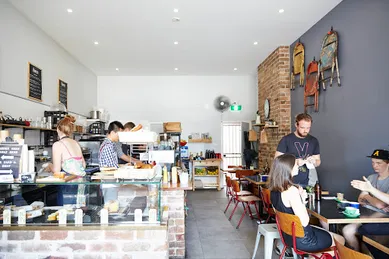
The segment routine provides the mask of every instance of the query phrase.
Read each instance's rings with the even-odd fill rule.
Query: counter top
[[[145,224],[139,223],[132,225],[119,225],[121,224],[115,225],[91,225],[75,226],[74,224],[70,224],[66,226],[40,226],[36,225],[36,226],[32,225],[20,226],[2,226],[1,231],[32,231],[53,230],[57,230],[68,231],[75,230],[73,231],[92,230],[143,230],[166,229],[168,225],[162,224]]]
[[[179,190],[191,190],[193,189],[192,185],[192,181],[189,181],[187,185],[182,186],[181,183],[174,184],[170,183],[166,184],[162,184],[162,190],[168,191]]]

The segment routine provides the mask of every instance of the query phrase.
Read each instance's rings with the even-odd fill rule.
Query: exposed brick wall
[[[291,125],[290,85],[290,55],[289,46],[280,46],[263,61],[258,67],[258,109],[260,112],[262,123],[264,120],[264,103],[267,98],[270,102],[270,119],[276,121],[279,127],[278,130],[278,135],[276,129],[266,129],[268,140],[268,144],[259,144],[259,167],[263,168],[266,162],[271,166],[279,140],[286,134],[290,133]]]
[[[169,258],[185,258],[185,216],[184,199],[185,191],[181,190],[176,190],[172,191],[162,191],[162,207],[168,206],[168,216],[169,214],[168,223],[168,231],[169,253]]]
[[[111,258],[120,259],[168,259],[168,253],[167,228],[161,228],[153,230],[132,229],[126,230],[87,230],[77,231],[73,230],[67,231],[59,231],[55,230],[41,231],[1,231],[0,252],[0,258],[9,258],[22,259],[39,258],[90,259],[107,259]]]

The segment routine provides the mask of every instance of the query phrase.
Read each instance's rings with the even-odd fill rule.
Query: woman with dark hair
[[[333,238],[336,238],[337,241],[344,244],[344,240],[341,236],[328,232],[325,230],[318,227],[309,225],[309,216],[305,205],[305,201],[307,197],[305,190],[293,184],[293,177],[298,174],[298,166],[296,162],[296,158],[292,155],[288,154],[284,154],[275,158],[271,169],[269,181],[269,188],[271,191],[271,201],[275,209],[280,212],[291,214],[298,216],[304,229],[305,236],[302,238],[296,238],[296,245],[297,249],[308,252],[317,252],[334,246]],[[284,233],[283,237],[288,246],[293,247],[293,242],[292,237]]]
[[[52,151],[52,162],[54,163],[48,165],[48,170],[59,176],[64,172],[70,174],[81,176],[85,176],[85,161],[83,157],[81,148],[77,141],[70,138],[74,130],[74,126],[75,118],[71,116],[67,116],[59,122],[57,127],[57,131],[59,140],[53,144]]]

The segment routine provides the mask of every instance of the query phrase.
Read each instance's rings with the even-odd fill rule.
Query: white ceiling
[[[217,0],[43,0],[9,0],[15,7],[36,24],[72,55],[97,75],[245,75],[254,73],[258,65],[279,45],[289,45],[337,5],[341,0]],[[176,24],[171,21],[176,16],[182,20]],[[72,9],[74,13],[67,13],[68,8]],[[173,12],[174,8],[180,9],[178,13]],[[279,9],[285,9],[284,13],[279,13]],[[99,45],[94,45],[94,41],[98,41]],[[256,40],[259,45],[253,45]],[[174,45],[175,40],[180,44]]]

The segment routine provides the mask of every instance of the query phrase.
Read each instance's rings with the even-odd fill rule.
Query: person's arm
[[[353,187],[364,192],[370,193],[382,202],[384,202],[386,206],[389,204],[389,194],[382,192],[372,186],[369,180],[364,177],[363,176],[364,181],[354,180],[351,183],[352,187]]]
[[[62,156],[61,149],[58,142],[57,142],[53,144],[52,151],[52,160],[53,164],[51,168],[52,173],[59,173],[61,172],[62,162]]]
[[[320,145],[317,139],[315,138],[313,143],[314,145],[314,149],[312,155],[307,158],[306,160],[312,164],[316,167],[319,167],[321,163],[320,150]]]
[[[287,151],[287,145],[285,135],[280,141],[277,147],[276,152],[274,158],[275,158],[286,153]]]
[[[290,204],[294,212],[294,214],[300,218],[301,223],[304,227],[308,225],[309,223],[309,216],[306,208],[303,202],[302,201],[299,190],[296,187],[292,186],[288,191],[290,192],[288,195],[290,203]]]
[[[371,205],[379,209],[382,209],[388,206],[385,202],[381,201],[381,200],[371,196],[371,195],[368,194],[364,196],[363,199],[369,203]]]

